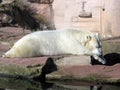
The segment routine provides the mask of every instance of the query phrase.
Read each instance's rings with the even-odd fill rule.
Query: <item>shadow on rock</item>
[[[46,74],[53,73],[51,72],[57,71],[57,66],[54,62],[52,58],[48,58],[44,66],[43,66],[41,70],[41,74],[40,75],[33,78],[33,79],[37,81],[44,82],[46,81]]]
[[[115,64],[120,63],[120,54],[118,53],[111,53],[104,55],[105,60],[106,58],[106,64],[104,64],[110,66]],[[96,60],[91,56],[91,64],[94,65],[103,65],[101,63]]]

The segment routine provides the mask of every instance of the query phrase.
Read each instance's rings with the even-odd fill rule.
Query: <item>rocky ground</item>
[[[25,58],[5,58],[1,57],[3,53],[5,53],[14,43],[16,41],[20,38],[26,34],[31,33],[31,31],[27,30],[22,31],[24,30],[21,28],[10,27],[6,27],[4,28],[0,28],[0,77],[2,73],[6,74],[15,75],[31,76],[35,76],[40,74],[42,69],[46,70],[47,74],[47,77],[51,79],[74,79],[83,80],[94,81],[101,80],[115,81],[120,81],[120,63],[119,65],[120,60],[120,56],[119,51],[120,53],[120,47],[119,42],[120,44],[120,38],[112,38],[107,40],[103,40],[103,49],[105,56],[105,57],[107,60],[107,65],[101,65],[97,62],[92,62],[93,66],[92,64],[91,66],[91,61],[90,57],[82,56],[74,56],[60,57],[62,56],[56,57],[55,56],[51,59],[48,59],[48,57],[43,57]]]

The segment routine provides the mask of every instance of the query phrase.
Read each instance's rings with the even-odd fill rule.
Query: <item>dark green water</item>
[[[27,80],[20,80],[19,78],[19,80],[11,78],[0,78],[0,90],[120,90],[120,86],[104,85],[98,85],[86,84],[79,82],[81,83],[77,82],[77,84],[74,80],[74,82],[53,82],[55,83],[49,82],[43,83]]]

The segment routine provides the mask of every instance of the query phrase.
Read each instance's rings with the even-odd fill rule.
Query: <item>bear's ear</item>
[[[93,38],[89,35],[85,36],[85,37],[82,41],[82,45],[86,46],[86,44]]]

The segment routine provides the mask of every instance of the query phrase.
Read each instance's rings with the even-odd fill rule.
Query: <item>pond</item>
[[[75,82],[70,81],[72,82],[69,81],[68,83],[67,81],[61,82],[51,82],[51,81],[44,83],[42,83],[30,80],[23,80],[11,78],[0,78],[0,90],[120,90],[120,86],[107,85],[103,85],[87,84],[76,81],[77,82],[73,81]]]

